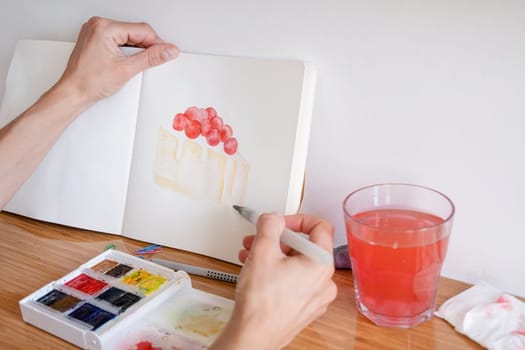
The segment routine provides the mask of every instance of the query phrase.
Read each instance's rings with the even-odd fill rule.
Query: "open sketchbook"
[[[299,209],[315,88],[315,71],[311,65],[292,60],[258,59],[182,53],[177,59],[134,76],[116,95],[99,102],[81,115],[68,128],[32,176],[8,204],[4,210],[42,220],[97,231],[106,232],[195,252],[236,263],[242,237],[255,229],[232,209],[233,204],[243,205],[262,211],[294,212]],[[4,125],[28,108],[45,91],[56,82],[65,67],[74,43],[24,40],[17,44],[8,74],[0,114],[0,126]]]

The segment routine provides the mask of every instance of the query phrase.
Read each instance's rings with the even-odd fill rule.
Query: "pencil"
[[[238,275],[210,269],[200,267],[176,262],[157,258],[152,258],[151,261],[160,265],[170,268],[174,270],[181,270],[186,272],[190,274],[207,277],[213,279],[224,281],[232,283],[237,283]]]

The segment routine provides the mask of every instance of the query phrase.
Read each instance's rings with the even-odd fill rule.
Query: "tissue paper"
[[[470,288],[445,302],[436,312],[437,316],[443,318],[453,325],[457,331],[467,336],[490,350],[525,350],[525,303],[511,295],[503,293],[496,288],[485,283],[481,283]]]

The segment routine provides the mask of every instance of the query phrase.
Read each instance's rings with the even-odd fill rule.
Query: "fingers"
[[[129,57],[129,59],[134,69],[131,70],[133,74],[148,68],[153,67],[175,58],[179,55],[179,50],[175,45],[165,42],[159,38],[157,34],[149,24],[145,23],[136,23],[120,22],[98,17],[92,17],[82,28],[82,32],[92,32],[94,36],[106,37],[113,41],[114,46],[129,45],[145,48],[145,50],[141,52]]]
[[[248,235],[250,236],[245,236],[242,243],[244,248],[249,249],[247,250],[251,249],[251,247],[253,243],[255,236],[256,235]]]
[[[242,249],[244,250],[239,251],[238,257],[241,262],[242,263],[244,264],[245,263],[247,258],[248,258],[249,252],[250,251],[246,249]]]
[[[146,48],[156,44],[164,43],[164,41],[159,38],[157,34],[149,24],[145,23],[135,23],[117,22],[113,22],[112,26],[116,29],[114,33],[114,39],[117,45],[131,45]]]
[[[257,233],[251,245],[251,254],[255,257],[265,257],[271,259],[278,257],[283,257],[284,255],[280,247],[280,238],[285,226],[285,221],[283,217],[275,214],[264,214],[259,217],[257,224]]]
[[[155,44],[140,52],[128,57],[129,62],[131,62],[133,67],[136,71],[135,74],[148,68],[156,66],[173,59],[177,57],[179,53],[178,49],[175,45],[169,44]]]
[[[244,264],[248,256],[254,240],[255,236],[256,235],[251,235],[243,238],[243,245],[244,249],[240,250],[238,256],[239,260]]]
[[[331,253],[333,248],[333,240],[334,230],[333,226],[330,222],[314,216],[301,214],[294,215],[290,215],[285,217],[287,227],[293,231],[309,234],[310,240]]]
[[[163,42],[149,24],[145,23],[135,23],[119,22],[102,19],[96,19],[93,21],[102,21],[101,27],[108,26],[107,30],[111,31],[113,39],[116,45],[130,45],[146,49],[127,58],[131,65],[131,70],[133,75],[148,68],[159,65],[175,58],[179,55],[179,49],[173,44]],[[109,23],[103,22],[109,21]]]
[[[329,252],[333,251],[333,225],[327,221],[313,216],[301,214],[291,215],[285,217],[286,226],[293,231],[309,234],[310,240]],[[245,236],[242,242],[244,249],[239,252],[239,259],[244,263],[252,247],[255,240],[255,235]],[[287,255],[294,254],[293,250],[289,247],[281,243],[280,246],[283,253]]]
[[[82,30],[87,31],[92,31],[100,33],[100,35],[106,35],[110,37],[117,46],[126,45],[131,45],[146,48],[152,45],[163,43],[151,26],[146,23],[133,23],[116,21],[100,17],[92,17],[83,26]]]

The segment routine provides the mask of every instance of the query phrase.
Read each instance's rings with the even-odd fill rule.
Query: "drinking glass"
[[[442,193],[426,187],[410,184],[391,183],[366,186],[351,193],[344,199],[343,208],[356,297],[356,304],[359,311],[377,325],[382,326],[408,328],[415,326],[432,317],[439,283],[441,268],[445,258],[455,209],[452,201]]]

